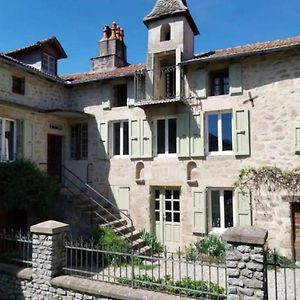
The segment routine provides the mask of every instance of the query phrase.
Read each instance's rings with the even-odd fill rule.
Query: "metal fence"
[[[30,233],[14,232],[15,231],[7,232],[0,232],[0,261],[14,263],[29,266],[32,264],[32,237]]]
[[[278,254],[279,253],[275,250],[268,253],[267,258],[268,297],[268,299],[281,300],[293,300],[300,299],[300,284],[299,280],[300,276],[300,267],[292,260],[290,260]]]
[[[91,242],[69,240],[66,243],[66,262],[65,273],[70,275],[84,277],[95,280],[126,285],[136,288],[141,288],[192,297],[200,297],[204,299],[225,299],[227,283],[226,280],[226,269],[224,263],[214,262],[210,262],[206,260],[188,260],[183,253],[179,250],[175,253],[164,251],[161,253],[150,253],[146,255],[141,255],[133,250],[125,251],[121,251]]]

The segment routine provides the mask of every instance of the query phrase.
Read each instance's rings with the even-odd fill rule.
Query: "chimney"
[[[112,26],[105,25],[103,29],[103,34],[101,39],[99,42],[99,56],[92,59],[93,71],[105,71],[110,70],[128,65],[127,60],[127,48],[124,41],[124,35],[125,37],[124,31],[116,22],[112,22]]]

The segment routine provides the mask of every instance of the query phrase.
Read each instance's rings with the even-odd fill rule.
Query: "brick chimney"
[[[124,31],[116,22],[112,22],[112,26],[105,25],[103,29],[103,35],[99,43],[99,56],[92,58],[92,67],[93,71],[100,71],[98,72],[112,70],[116,68],[121,67],[128,65],[127,60],[127,48],[124,41],[124,35],[125,37]]]

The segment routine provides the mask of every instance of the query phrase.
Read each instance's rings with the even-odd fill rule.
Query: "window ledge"
[[[112,156],[112,159],[128,159],[131,157],[128,155],[116,155]]]

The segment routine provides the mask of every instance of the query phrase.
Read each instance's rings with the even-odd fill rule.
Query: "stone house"
[[[85,73],[79,73],[61,77],[57,75],[57,61],[67,56],[58,40],[53,37],[13,52],[0,54],[0,160],[9,161],[19,157],[29,158],[39,164],[46,163],[49,170],[57,172],[61,163],[118,206],[120,210],[130,214],[135,226],[156,233],[164,244],[171,249],[185,245],[199,237],[211,233],[220,233],[232,226],[252,224],[269,229],[269,246],[279,248],[283,254],[290,255],[295,251],[300,258],[299,204],[285,201],[276,194],[266,205],[257,205],[250,196],[234,190],[233,185],[241,168],[248,166],[275,165],[285,169],[300,165],[300,37],[292,38],[194,54],[194,39],[199,33],[197,26],[189,11],[185,0],[157,0],[154,9],[143,19],[148,29],[148,58],[146,64],[130,65],[127,61],[123,30],[115,23],[104,27],[97,57],[92,58],[92,71]]]

